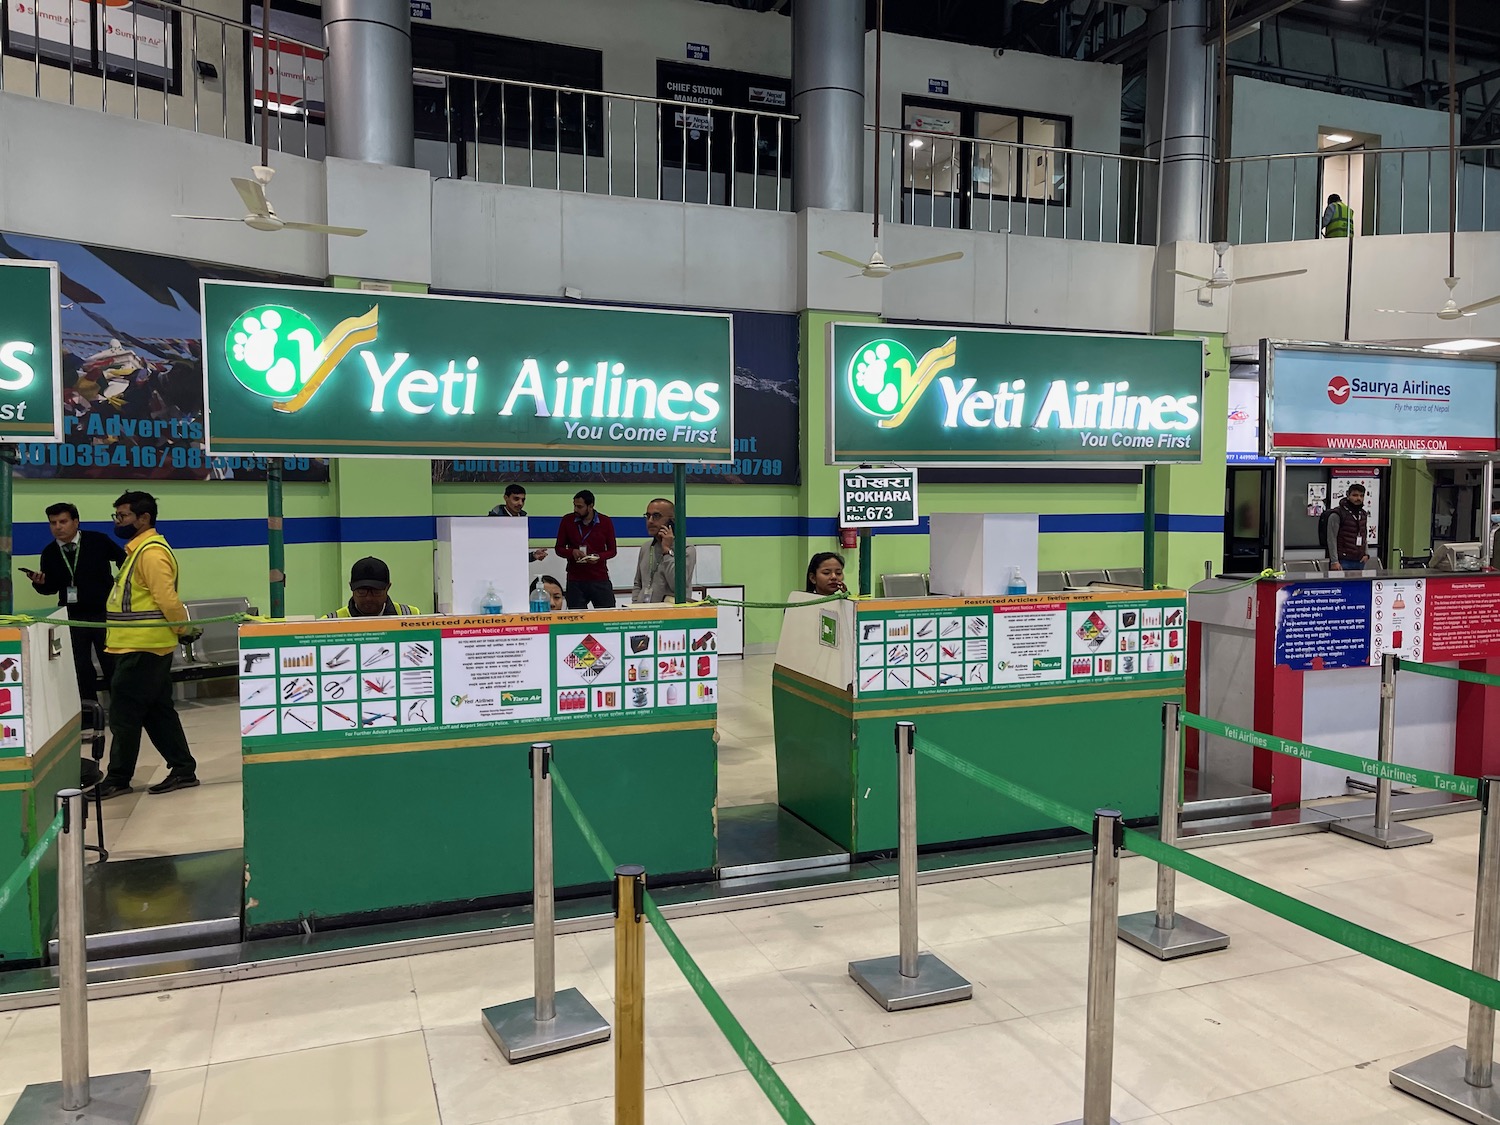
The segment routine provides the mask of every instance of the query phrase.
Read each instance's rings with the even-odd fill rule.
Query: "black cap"
[[[355,562],[351,568],[350,589],[373,588],[389,588],[391,584],[389,566],[382,560],[372,556],[367,556]]]

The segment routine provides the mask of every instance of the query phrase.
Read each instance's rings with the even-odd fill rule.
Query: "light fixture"
[[[923,141],[919,138],[913,138],[909,143],[909,147],[915,150],[923,147]]]
[[[1351,142],[1353,139],[1352,135],[1343,133],[1330,133],[1324,135],[1324,140],[1331,144],[1342,144]]]
[[[1493,347],[1500,347],[1500,341],[1479,339],[1460,339],[1446,342],[1423,345],[1422,350],[1438,352],[1464,352]]]

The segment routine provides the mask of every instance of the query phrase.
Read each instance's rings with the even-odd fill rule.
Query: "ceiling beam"
[[[1229,37],[1231,41],[1248,32],[1256,25],[1298,5],[1302,0],[1254,0],[1229,19]],[[1220,36],[1217,6],[1213,6],[1204,39],[1205,44],[1215,44]]]

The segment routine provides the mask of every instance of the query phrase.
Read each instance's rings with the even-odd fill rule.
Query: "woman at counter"
[[[834,552],[820,552],[812,556],[807,571],[806,592],[826,597],[848,592],[843,580],[844,558]]]

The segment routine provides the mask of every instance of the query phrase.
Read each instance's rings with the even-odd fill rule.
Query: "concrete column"
[[[863,210],[863,175],[866,151],[864,137],[864,62],[865,0],[800,0],[793,9],[793,111],[801,117],[796,129],[793,195],[797,211],[816,208],[857,212]]]
[[[325,67],[328,156],[411,168],[414,163],[414,144],[410,0],[323,0],[322,15],[328,51]]]
[[[1207,0],[1166,0],[1148,15],[1149,42],[1145,131],[1147,157],[1162,159],[1158,180],[1158,201],[1148,201],[1141,229],[1159,245],[1182,241],[1203,243],[1209,239],[1209,203],[1212,174],[1211,124],[1213,100],[1212,49],[1203,42],[1207,27]]]

